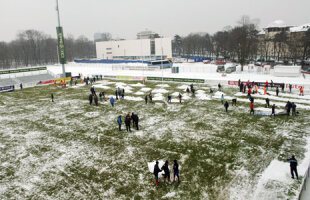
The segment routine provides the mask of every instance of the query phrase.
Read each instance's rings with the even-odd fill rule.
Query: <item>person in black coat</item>
[[[152,105],[152,93],[150,92],[149,97],[149,101]]]
[[[294,172],[295,174],[297,179],[298,179],[297,164],[298,166],[297,160],[296,160],[294,155],[292,155],[292,157],[286,160],[290,163],[290,169],[292,178],[294,179]]]
[[[179,173],[179,166],[176,159],[175,161],[174,159],[173,171],[174,169],[174,176],[173,181],[175,181],[175,177],[177,176],[178,180],[178,182],[180,182]]]
[[[291,104],[292,110],[292,115],[295,116],[296,116],[296,104],[294,103]]]
[[[139,120],[139,118],[137,114],[132,113],[131,117],[133,121],[133,127],[136,127],[136,130],[139,130],[138,124]]]
[[[291,115],[290,114],[291,109],[292,105],[290,101],[288,101],[285,107],[287,112],[287,116]]]
[[[162,166],[161,170],[164,170],[165,174],[164,175],[164,181],[165,181],[167,177],[168,179],[168,184],[170,180],[170,171],[168,165],[168,160],[166,160],[164,165]]]
[[[155,177],[156,182],[156,186],[158,186],[158,173],[162,171],[161,169],[160,171],[158,164],[160,162],[156,161],[156,164],[155,164],[153,173]]]
[[[178,98],[179,96],[179,102],[181,105],[182,101],[182,96],[179,92]]]
[[[89,96],[89,100],[90,106],[92,103],[93,99],[93,95],[91,93]]]
[[[126,131],[128,132],[129,130],[131,133],[130,123],[131,125],[131,119],[129,113],[128,113],[125,118]]]
[[[233,98],[235,99],[232,99],[232,106],[236,105],[234,106],[236,106],[237,98]]]
[[[51,99],[53,103],[54,101],[54,96],[52,92],[51,94]]]
[[[279,92],[279,88],[277,86],[276,88],[276,96],[278,96]]]
[[[240,87],[239,85],[240,89],[240,93],[241,92],[243,91],[243,87],[244,87],[243,83],[240,83]]]
[[[268,109],[270,105],[270,101],[269,98],[266,98],[265,102],[266,100],[266,106]]]
[[[118,92],[116,88],[115,92],[116,100],[118,100]]]
[[[229,103],[226,101],[224,105],[226,113],[227,112],[228,112]]]
[[[275,116],[275,104],[273,104],[272,108],[272,112],[271,117],[272,115]]]
[[[146,94],[145,96],[145,104],[147,104],[148,100],[148,96]]]
[[[95,95],[96,95],[95,89],[93,85],[91,88],[92,89],[90,89],[92,94]]]
[[[186,90],[186,91],[188,95],[190,91],[188,87]]]
[[[98,106],[98,99],[97,95],[94,95],[94,101],[96,106]]]

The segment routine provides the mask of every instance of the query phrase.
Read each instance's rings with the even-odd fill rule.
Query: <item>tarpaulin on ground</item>
[[[10,85],[12,86],[8,86],[0,87],[0,92],[3,92],[14,91],[14,85]]]

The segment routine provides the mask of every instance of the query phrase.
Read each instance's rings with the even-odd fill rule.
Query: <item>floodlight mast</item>
[[[58,0],[56,0],[56,8],[58,19],[58,27],[62,26],[61,25],[60,22],[60,18],[59,9]],[[62,72],[64,79],[66,75],[65,72],[65,66],[62,62]],[[58,58],[60,61],[59,57],[58,55]]]

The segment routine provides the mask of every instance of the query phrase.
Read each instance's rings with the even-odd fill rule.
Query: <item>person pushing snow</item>
[[[162,171],[162,169],[161,171],[158,165],[159,163],[160,162],[156,161],[156,164],[155,164],[153,173],[155,178],[156,183],[155,183],[157,187],[158,185],[158,173]]]

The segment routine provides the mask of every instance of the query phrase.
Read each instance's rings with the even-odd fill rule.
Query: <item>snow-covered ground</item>
[[[208,84],[194,84],[197,88],[195,96],[184,92],[190,85],[185,83],[156,82],[145,85],[138,82],[133,83],[126,81],[101,81],[95,84],[96,91],[106,90],[106,96],[114,96],[113,92],[119,87],[126,90],[125,100],[116,102],[115,109],[112,109],[108,101],[100,102],[99,109],[88,106],[87,95],[90,89],[83,84],[64,89],[51,87],[25,90],[20,93],[8,93],[0,99],[2,128],[0,148],[3,156],[1,177],[5,177],[5,182],[0,183],[0,197],[20,197],[45,198],[69,198],[70,194],[74,197],[84,198],[88,197],[108,199],[135,197],[178,198],[187,197],[191,192],[201,194],[195,198],[213,199],[210,191],[215,190],[218,195],[216,199],[296,199],[300,184],[290,178],[288,163],[283,161],[297,150],[299,165],[298,169],[300,176],[304,174],[310,161],[309,117],[302,115],[295,118],[261,116],[249,117],[249,101],[244,94],[225,86],[222,92],[217,91],[211,96],[208,89],[219,81],[236,80],[267,81],[309,85],[309,77],[281,78],[263,74],[243,73],[229,74],[224,77],[214,71],[214,66],[199,64],[180,64],[180,66],[197,68],[194,73],[187,69],[179,74],[172,74],[166,69],[163,75],[167,77],[181,77],[206,79]],[[179,157],[181,167],[181,186],[162,187],[155,191],[151,173],[155,159],[163,159]],[[87,75],[161,76],[162,72],[130,71],[108,71],[109,65],[82,65],[68,64],[66,69],[76,75],[80,73]],[[310,113],[310,95],[298,96],[295,89],[292,93],[281,93],[277,98],[273,90],[268,97],[277,107],[277,111],[282,111],[287,100],[297,103],[298,110],[302,113]],[[141,118],[141,123],[144,128],[131,134],[119,133],[116,129],[116,116],[132,110],[137,111]],[[225,100],[238,99],[239,107],[230,107],[228,115],[219,101],[223,93]],[[271,109],[264,107],[266,95],[258,94],[255,97],[255,109],[268,113]],[[144,95],[153,93],[154,106],[144,105]],[[56,102],[51,106],[48,102],[50,92],[55,92]],[[58,66],[48,66],[48,69],[59,74],[62,69]],[[173,94],[172,104],[166,104],[167,93]],[[183,95],[184,104],[178,104],[178,93]],[[212,173],[218,175],[214,177],[207,176]],[[38,186],[46,186],[47,191]],[[66,186],[58,187],[61,182]],[[211,85],[207,81],[214,80]],[[268,127],[263,125],[269,121]],[[15,190],[15,195],[9,192]]]
[[[171,69],[167,69],[162,71],[123,70],[113,71],[112,68],[112,64],[80,64],[70,63],[66,65],[66,71],[70,72],[74,75],[78,75],[80,73],[85,76],[89,76],[101,74],[106,75],[138,76],[174,77],[177,78],[192,78],[203,79],[207,80],[207,83],[213,85],[217,85],[219,82],[227,84],[227,81],[238,81],[240,78],[242,81],[246,81],[265,82],[267,79],[270,83],[271,79],[275,83],[284,83],[296,85],[304,85],[306,90],[310,90],[310,76],[305,74],[305,78],[301,75],[298,77],[278,77],[274,76],[272,70],[271,70],[269,74],[264,74],[263,72],[259,72],[259,70],[252,70],[245,66],[243,73],[238,65],[236,73],[227,74],[226,73],[224,77],[222,73],[216,73],[217,66],[212,64],[194,63],[178,63],[173,66],[179,66],[180,70],[179,73],[171,73]],[[53,73],[58,74],[62,73],[62,69],[61,66],[47,66],[48,70],[52,71]],[[142,65],[144,64],[133,64],[127,65]],[[293,89],[294,93],[298,90]]]

